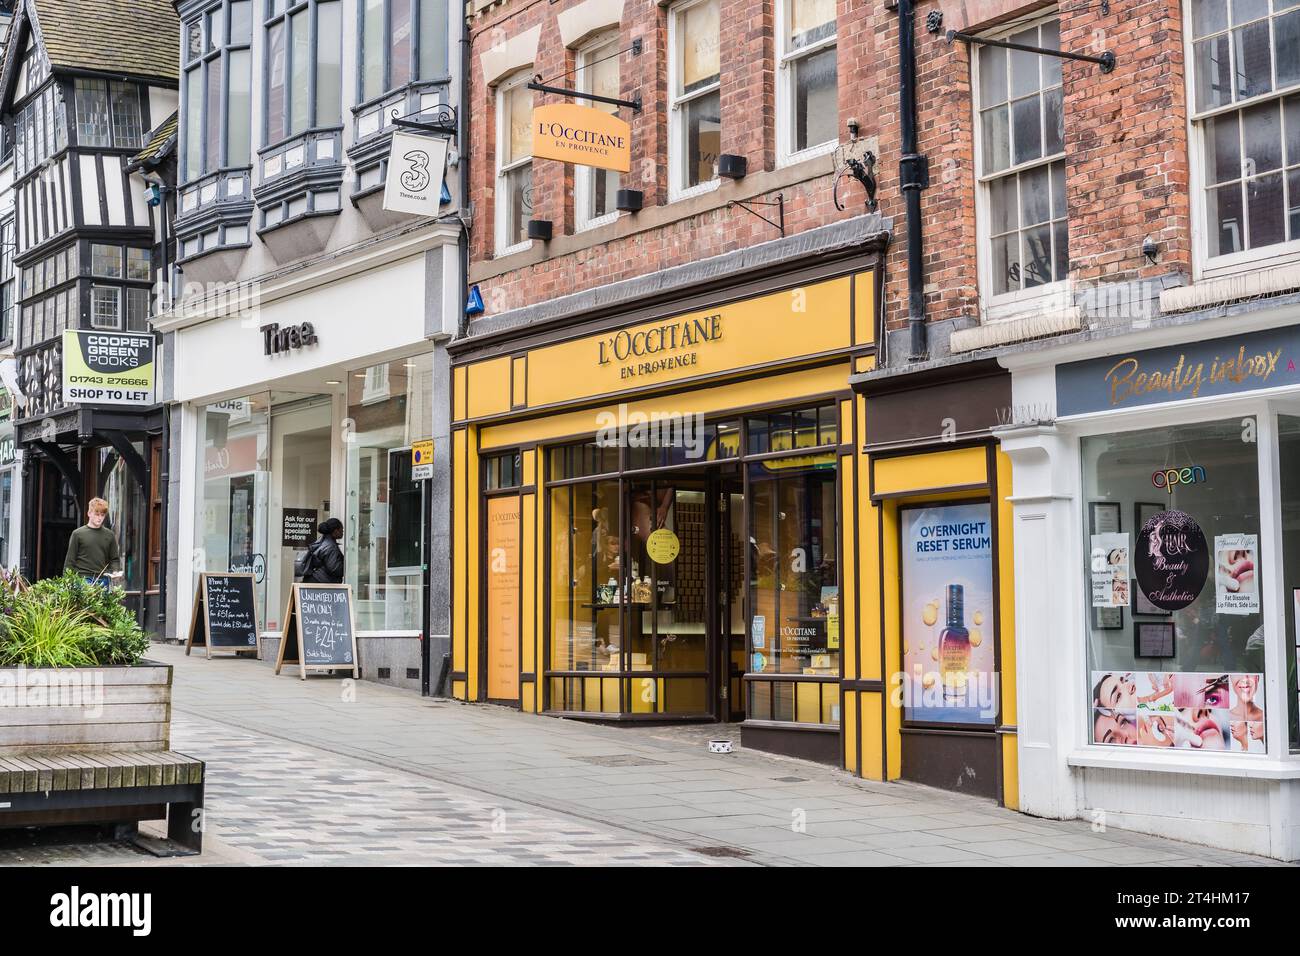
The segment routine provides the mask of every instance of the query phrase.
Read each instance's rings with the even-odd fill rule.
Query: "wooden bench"
[[[125,824],[133,835],[138,821],[166,819],[168,839],[194,853],[202,852],[202,820],[197,818],[203,806],[204,762],[169,750],[63,754],[30,754],[0,757],[0,828],[97,823]]]

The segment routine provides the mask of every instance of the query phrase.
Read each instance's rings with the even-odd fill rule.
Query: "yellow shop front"
[[[453,695],[463,700],[496,702],[536,713],[610,721],[741,721],[744,743],[845,765],[843,676],[854,671],[860,615],[855,604],[860,511],[855,503],[864,464],[850,374],[874,367],[879,291],[872,262],[859,256],[851,263],[827,264],[609,315],[578,315],[544,330],[533,326],[463,339],[453,350]]]

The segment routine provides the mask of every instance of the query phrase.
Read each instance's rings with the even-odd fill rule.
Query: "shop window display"
[[[1259,482],[1255,419],[1247,418],[1094,437],[1083,439],[1085,576],[1088,616],[1088,702],[1092,743],[1201,752],[1265,753],[1264,632],[1260,598],[1262,577],[1271,570],[1260,566]]]

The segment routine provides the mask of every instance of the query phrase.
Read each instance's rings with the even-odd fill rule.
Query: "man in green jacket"
[[[65,571],[72,570],[84,576],[87,580],[105,587],[111,586],[111,577],[116,577],[119,570],[120,553],[116,535],[104,525],[109,509],[108,503],[103,499],[95,498],[89,502],[86,525],[75,530],[71,536],[65,562]]]

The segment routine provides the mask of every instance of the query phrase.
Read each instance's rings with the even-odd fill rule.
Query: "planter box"
[[[170,749],[171,666],[146,661],[134,666],[78,668],[0,668],[0,757],[50,752],[83,753],[126,751],[164,751]]]

